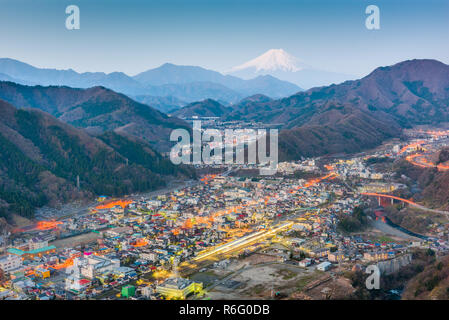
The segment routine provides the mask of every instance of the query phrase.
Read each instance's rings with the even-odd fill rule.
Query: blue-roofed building
[[[54,252],[56,251],[56,247],[53,245],[49,245],[51,246],[47,246],[40,248],[26,251],[15,248],[10,248],[6,251],[10,254],[16,255],[21,257],[25,259],[31,259],[35,257]]]

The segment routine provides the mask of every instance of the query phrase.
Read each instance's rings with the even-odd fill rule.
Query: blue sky
[[[61,69],[71,68],[77,71],[122,71],[132,75],[167,62],[188,65],[197,65],[219,71],[223,71],[247,61],[272,48],[282,48],[306,63],[320,69],[357,75],[365,75],[378,66],[389,65],[403,60],[415,58],[434,58],[449,64],[449,0],[369,0],[274,0],[270,1],[262,0],[157,0],[0,0],[0,56],[17,59],[39,67],[49,67]],[[72,4],[78,5],[81,13],[81,29],[68,31],[65,27],[65,7]],[[372,3],[380,8],[381,29],[374,31],[365,29],[365,8]]]

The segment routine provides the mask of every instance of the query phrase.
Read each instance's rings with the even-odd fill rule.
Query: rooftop
[[[48,246],[40,248],[27,251],[25,251],[15,248],[9,248],[7,251],[8,253],[17,255],[21,256],[25,254],[40,254],[38,253],[54,250],[57,248],[53,245],[49,245],[51,246]]]

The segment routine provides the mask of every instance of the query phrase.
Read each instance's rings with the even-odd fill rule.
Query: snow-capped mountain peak
[[[270,75],[281,80],[291,82],[304,89],[336,83],[340,83],[347,80],[354,79],[354,76],[332,72],[313,67],[296,58],[282,49],[271,49],[263,54],[241,65],[235,67],[224,73],[249,80],[264,75]]]
[[[268,72],[279,71],[296,72],[302,70],[299,60],[282,49],[271,49],[263,54],[241,65],[232,68],[230,72],[236,72],[247,69],[252,69],[258,72]]]

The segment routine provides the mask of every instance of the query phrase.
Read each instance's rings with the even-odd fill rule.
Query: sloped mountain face
[[[313,118],[308,122],[298,127],[281,131],[279,139],[280,159],[297,159],[303,156],[319,156],[331,154],[350,153],[358,152],[378,146],[386,139],[399,136],[401,132],[401,127],[395,122],[390,119],[380,119],[370,114],[365,113],[358,109],[350,106],[336,105],[332,105],[325,109],[321,110],[319,115]]]
[[[399,176],[403,175],[408,177],[417,182],[420,191],[412,196],[414,198],[424,203],[426,207],[440,209],[445,211],[449,210],[449,171],[445,170],[438,170],[437,168],[423,167],[416,166],[405,160],[395,163],[394,169],[395,173]],[[445,147],[439,151],[432,154],[428,155],[428,159],[435,163],[437,165],[449,165],[449,147]]]
[[[421,272],[420,272],[410,280],[406,284],[401,296],[401,300],[438,300],[443,301],[449,299],[449,292],[447,289],[449,282],[449,256],[444,256],[437,259],[434,259],[426,264],[422,264]],[[415,267],[415,269],[419,269]]]
[[[248,114],[255,111],[259,103],[264,103],[273,101],[271,98],[261,94],[257,94],[243,99],[232,105],[226,106],[219,102],[212,99],[208,99],[201,101],[191,103],[181,108],[172,111],[170,114],[183,119],[194,117],[218,117],[222,119],[227,119],[228,115],[232,115],[232,120],[239,118],[235,115],[239,113]]]
[[[133,99],[141,103],[149,105],[160,111],[168,114],[172,111],[179,109],[184,106],[188,104],[188,103],[176,97],[172,96],[155,96],[143,95],[133,96]]]
[[[170,147],[168,141],[171,130],[177,128],[190,128],[187,123],[177,118],[168,116],[144,104],[138,103],[124,95],[102,87],[96,87],[88,89],[75,89],[67,87],[58,87],[24,86],[9,82],[0,82],[0,98],[20,108],[25,107],[38,108],[53,115],[59,119],[76,127],[84,128],[93,134],[100,134],[106,131],[115,131],[122,134],[126,134],[139,137],[147,141],[160,150],[167,151]]]
[[[283,80],[294,83],[306,90],[312,88],[326,86],[334,84],[340,84],[348,80],[352,80],[358,78],[352,75],[334,72],[312,68],[305,68],[301,70],[296,72],[292,72],[278,71],[270,72],[270,75]]]
[[[262,94],[274,98],[285,97],[289,96],[293,93],[296,93],[302,91],[302,89],[296,85],[292,83],[286,81],[282,81],[270,75],[261,75],[251,79],[250,79],[240,85],[236,89],[245,94],[245,96],[249,96],[258,94]]]
[[[343,104],[351,104],[359,109],[383,118],[386,114],[405,127],[417,124],[431,124],[449,120],[449,109],[447,108],[449,95],[449,66],[434,60],[414,60],[400,63],[390,67],[378,68],[366,77],[356,81],[349,81],[339,85],[313,89],[304,94],[298,94],[287,99],[282,102],[285,107],[311,105],[320,106],[331,103],[333,101]],[[289,120],[290,127],[301,123],[294,115]],[[303,117],[303,110],[299,115]]]
[[[441,208],[445,210],[449,210],[449,172],[445,171],[443,172],[434,172],[430,181],[428,185],[426,185],[422,193],[423,199],[431,205],[431,206]]]
[[[154,96],[173,96],[181,100],[190,102],[195,101],[202,100],[206,97],[217,100],[224,101],[228,103],[232,103],[240,100],[244,95],[221,84],[213,82],[203,82],[195,82],[176,84],[166,84],[149,88],[148,92]]]
[[[265,95],[260,94],[256,94],[245,98],[240,101],[239,104],[256,103],[264,103],[272,101],[273,99]]]
[[[147,71],[140,73],[133,77],[136,80],[147,85],[157,86],[167,84],[183,84],[202,81],[205,82],[213,82],[223,84],[227,81],[232,82],[242,80],[237,78],[229,76],[224,76],[220,73],[195,66],[182,66],[169,63],[166,63],[157,68],[147,70]]]
[[[316,88],[279,100],[248,104],[243,108],[236,108],[225,116],[225,120],[251,120],[266,123],[281,124],[285,131],[281,133],[281,145],[287,158],[343,152],[352,152],[377,145],[387,138],[398,135],[403,128],[419,124],[433,124],[449,121],[449,66],[434,60],[414,60],[403,62],[390,67],[379,68],[364,78],[326,87]]]
[[[294,83],[299,86],[306,89],[319,86],[328,85],[335,83],[340,83],[355,77],[349,75],[326,71],[317,69],[307,65],[282,49],[271,49],[263,54],[241,65],[234,67],[229,70],[228,74],[245,79],[250,79],[262,75],[270,75],[282,80]]]
[[[163,158],[146,144],[111,132],[106,133],[96,139],[83,131],[62,122],[41,110],[33,109],[18,109],[6,102],[0,100],[0,146],[2,151],[0,155],[0,215],[4,216],[12,212],[27,216],[32,216],[34,209],[40,206],[88,198],[94,195],[103,194],[114,196],[149,190],[164,185],[164,180],[168,175],[191,174],[184,168],[175,167],[170,161]],[[77,175],[80,180],[80,190],[76,187]]]
[[[245,98],[240,101],[236,104],[232,105],[232,109],[231,112],[237,111],[235,113],[235,114],[240,113],[244,114],[248,114],[252,111],[249,111],[251,107],[260,104],[268,103],[274,100],[269,97],[261,94],[257,94]]]
[[[203,101],[193,103],[173,112],[173,115],[182,118],[189,118],[194,116],[201,117],[220,117],[229,112],[231,109],[230,107],[226,107],[218,102],[211,99],[208,99]]]
[[[449,66],[434,60],[414,60],[403,62],[390,67],[379,68],[363,79],[354,82],[350,82],[335,91],[335,96],[340,99],[345,96],[346,101],[352,101],[355,97],[359,97],[357,104],[361,109],[376,112],[388,112],[404,125],[425,124],[431,124],[449,120]]]
[[[166,64],[131,77],[121,72],[106,73],[98,72],[91,72],[79,73],[73,70],[41,69],[13,59],[4,58],[0,60],[0,80],[12,81],[23,85],[42,85],[47,86],[51,85],[66,86],[77,88],[88,88],[96,86],[101,86],[132,96],[140,96],[142,100],[149,100],[164,97],[173,97],[187,103],[208,98],[225,101],[227,103],[233,103],[248,95],[260,93],[275,97],[282,97],[291,95],[301,90],[297,85],[271,77],[267,78],[255,79],[248,81],[236,77],[222,75],[221,73],[194,66],[181,66],[170,64]],[[182,103],[176,106],[186,105]]]
[[[449,210],[449,171],[440,171],[436,169],[413,167],[413,169],[420,173],[420,177],[415,180],[421,182],[422,191],[421,194],[423,200],[427,202],[429,206],[434,207],[441,208],[445,210]],[[449,147],[445,147],[436,154],[434,158],[436,164],[449,165]]]

